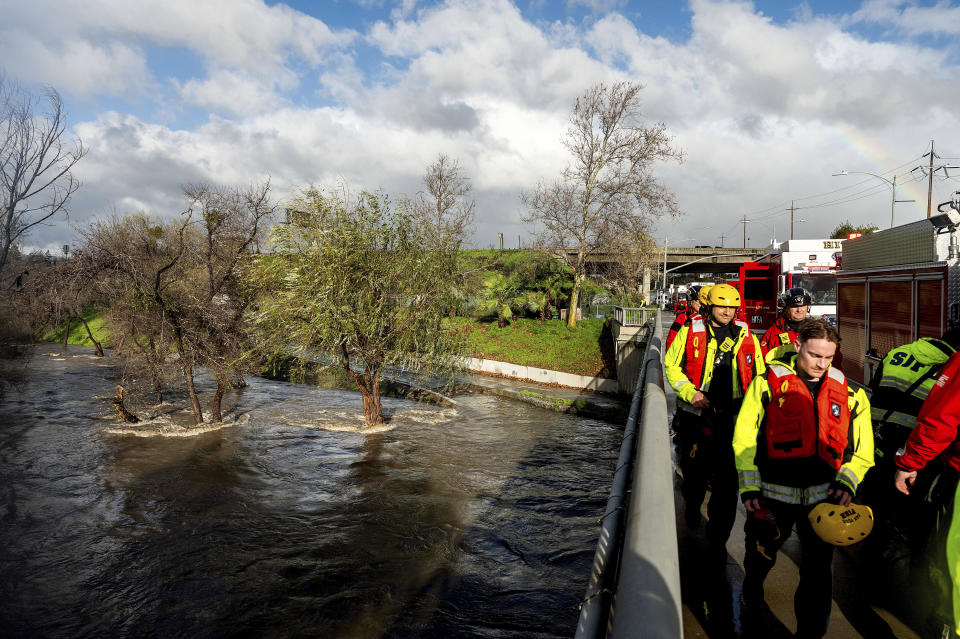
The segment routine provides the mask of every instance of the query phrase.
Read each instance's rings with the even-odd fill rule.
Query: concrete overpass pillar
[[[642,297],[649,302],[650,297],[651,272],[649,267],[644,267],[642,282],[642,286],[641,293]]]

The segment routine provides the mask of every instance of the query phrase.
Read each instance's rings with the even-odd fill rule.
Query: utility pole
[[[745,215],[744,215],[740,223],[744,224],[743,225],[743,249],[746,249],[746,225],[748,221]]]
[[[918,166],[911,170],[911,172],[919,170],[928,176],[928,193],[927,216],[929,219],[932,214],[932,190],[933,174],[938,171],[943,170],[945,176],[950,177],[947,169],[955,169],[960,168],[960,166],[948,165],[941,164],[941,165],[934,167],[934,159],[938,159],[941,157],[934,152],[934,141],[931,139],[931,144],[930,151],[921,157],[930,157],[928,166]]]
[[[724,242],[725,234],[721,233],[720,237],[721,239],[721,248],[724,248]]]
[[[784,209],[790,211],[790,239],[793,240],[794,238],[794,213],[795,209],[793,200],[791,200],[791,207],[788,209]]]
[[[932,200],[932,191],[933,169],[934,158],[935,154],[934,149],[934,140],[931,140],[931,146],[929,154],[930,158],[929,164],[928,187],[928,195],[927,218],[931,218]]]

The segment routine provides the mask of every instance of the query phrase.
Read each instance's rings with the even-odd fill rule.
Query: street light
[[[871,172],[855,171],[849,172],[845,170],[841,170],[841,172],[833,174],[832,176],[843,176],[853,174],[863,174],[878,178],[885,182],[892,189],[891,208],[891,229],[894,225],[894,211],[895,203],[900,202],[914,202],[914,199],[904,200],[896,200],[896,175],[893,176],[892,180]]]

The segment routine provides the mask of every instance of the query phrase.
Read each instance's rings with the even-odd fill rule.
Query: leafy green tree
[[[846,220],[833,229],[830,235],[830,239],[845,239],[852,233],[858,233],[865,235],[876,231],[879,227],[875,225],[867,225],[855,226],[848,220]]]
[[[255,316],[271,353],[281,357],[293,355],[302,363],[318,360],[340,366],[354,380],[362,396],[365,423],[370,426],[384,422],[379,383],[386,369],[395,367],[408,372],[434,373],[452,370],[462,350],[459,337],[447,328],[444,318],[458,301],[452,292],[458,277],[458,243],[451,234],[439,234],[417,222],[406,201],[393,206],[384,194],[364,192],[352,199],[344,192],[327,192],[308,187],[290,205],[290,221],[272,229],[273,252],[258,259],[257,278],[268,293],[260,300]]]

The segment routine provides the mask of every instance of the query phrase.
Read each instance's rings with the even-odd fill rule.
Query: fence
[[[628,308],[617,306],[613,306],[614,319],[622,326],[643,326],[649,321],[648,314],[655,313],[657,309],[637,308]]]

